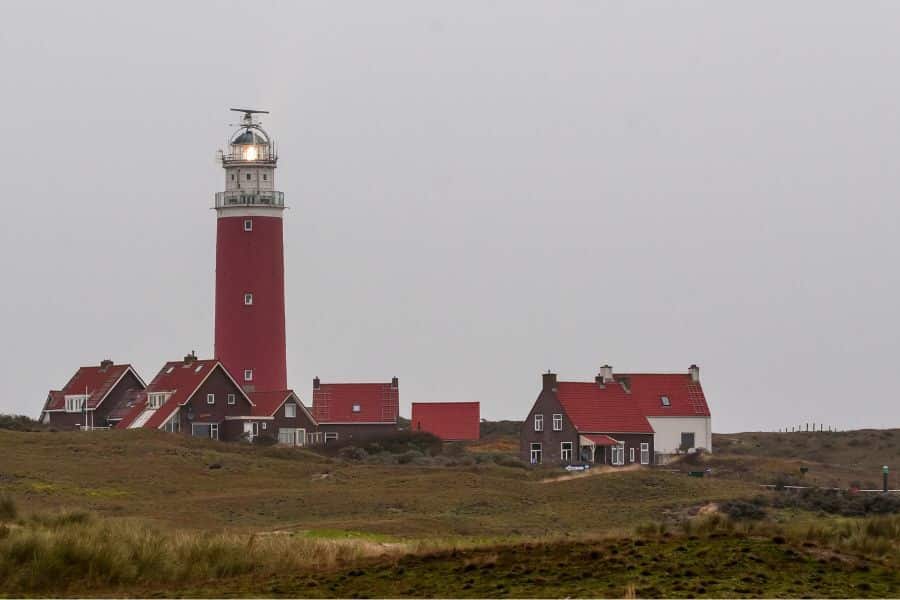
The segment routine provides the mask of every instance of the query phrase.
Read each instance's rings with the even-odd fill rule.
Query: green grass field
[[[871,467],[898,458],[898,432],[851,432],[801,439],[785,434],[739,434],[715,437],[724,450],[691,464],[546,481],[564,474],[560,469],[526,469],[487,462],[462,466],[382,465],[335,459],[300,450],[217,443],[146,431],[78,433],[0,431],[0,554],[0,595],[115,596],[339,596],[552,597],[575,596],[859,596],[899,596],[900,517],[847,517],[811,509],[809,503],[780,504],[778,493],[762,491],[758,484],[799,475],[799,464],[810,468],[804,479],[820,484],[876,478]],[[744,521],[720,515],[716,507],[762,495],[763,518]],[[472,450],[497,452],[511,445],[501,437]],[[693,478],[683,472],[711,466],[713,477]]]

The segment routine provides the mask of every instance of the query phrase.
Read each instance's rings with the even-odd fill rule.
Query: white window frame
[[[77,394],[79,395],[69,395],[65,396],[65,412],[70,413],[80,413],[86,408],[86,404],[89,398],[89,395]]]
[[[209,438],[217,440],[219,439],[219,423],[191,423],[191,437],[200,437],[195,434],[195,427],[202,426],[209,426]]]
[[[544,430],[543,419],[543,414],[534,414],[534,431],[538,432],[542,432]]]
[[[206,404],[209,405],[214,405],[215,403],[215,394],[213,393],[208,393],[206,396]]]
[[[244,381],[248,382],[253,381],[253,369],[245,369],[244,372]]]
[[[562,431],[562,414],[552,414],[552,418],[553,424],[552,422],[553,431]]]
[[[634,463],[635,461],[635,449],[632,445],[629,448],[629,463]]]
[[[649,446],[649,442],[642,442],[640,445],[640,461],[642,465],[648,465],[650,461],[649,460],[650,455]]]
[[[296,418],[296,412],[297,406],[293,402],[285,403],[285,418]]]
[[[253,230],[253,220],[251,219],[244,219],[243,224],[243,229],[245,232],[249,232]]]
[[[165,392],[156,392],[148,394],[148,400],[147,404],[148,408],[153,409],[159,409],[165,404],[168,399],[170,394]]]
[[[244,305],[247,306],[252,306],[254,301],[253,294],[252,292],[245,292],[244,295]]]
[[[542,464],[542,447],[541,443],[531,443],[530,450],[530,464]]]
[[[566,442],[560,442],[560,456],[562,461],[567,462],[571,462],[572,460],[574,450],[573,449],[573,444],[570,440]]]
[[[338,440],[339,438],[338,432],[325,432],[323,438],[326,445],[328,441],[334,440]]]
[[[611,451],[611,464],[615,466],[620,466],[624,465],[625,455],[624,446],[625,446],[624,442],[620,442],[610,447]]]
[[[236,394],[230,393],[228,394],[227,395],[227,404],[230,405],[235,405],[236,403]]]

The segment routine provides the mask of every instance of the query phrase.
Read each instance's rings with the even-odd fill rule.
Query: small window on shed
[[[661,405],[665,407],[669,407],[671,403],[669,397],[665,395],[664,395],[660,397]]]
[[[353,405],[352,406],[352,412],[357,413],[361,412],[361,407],[359,404],[355,404]]]

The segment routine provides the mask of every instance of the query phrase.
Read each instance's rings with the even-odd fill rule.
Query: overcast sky
[[[539,391],[541,372],[552,369],[564,380],[589,380],[606,361],[620,372],[684,371],[697,362],[717,431],[768,429],[809,421],[844,427],[900,427],[897,376],[900,347],[900,207],[900,2],[544,2],[423,1],[327,2],[173,3],[3,2],[0,23],[0,172],[6,209],[0,223],[0,411],[37,415],[49,389],[61,387],[78,367],[108,358],[134,364],[145,380],[192,349],[205,357],[212,355],[215,237],[214,192],[224,189],[224,172],[214,159],[237,119],[227,108],[246,105],[273,111],[263,121],[281,149],[275,186],[286,193],[285,228],[289,383],[309,404],[313,376],[329,381],[401,380],[401,414],[408,415],[410,401],[481,401],[482,417],[522,419]]]

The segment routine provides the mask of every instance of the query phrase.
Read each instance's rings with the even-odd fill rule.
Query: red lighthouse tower
[[[231,109],[243,113],[240,129],[231,136],[226,150],[220,156],[226,177],[225,191],[214,195],[217,218],[215,325],[215,354],[247,391],[287,390],[283,242],[283,226],[284,194],[273,187],[277,156],[273,139],[263,130],[254,115],[268,112],[246,109]]]

